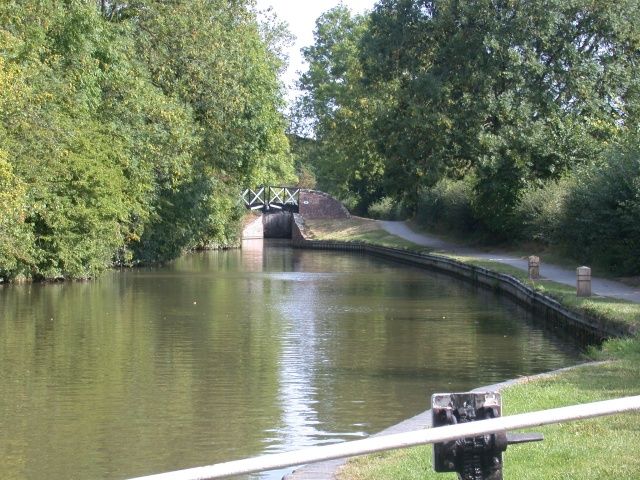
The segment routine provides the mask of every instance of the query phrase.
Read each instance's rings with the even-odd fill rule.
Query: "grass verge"
[[[497,262],[452,255],[448,256],[462,262],[481,267],[494,271],[512,276],[533,289],[556,300],[564,306],[575,311],[583,312],[602,321],[634,327],[640,325],[640,304],[621,299],[598,296],[593,296],[588,298],[577,297],[575,287],[548,280],[530,280],[526,272],[517,268]]]
[[[640,413],[538,428],[545,436],[544,443],[513,446],[505,454],[505,479],[573,479],[577,480],[614,479],[640,479],[640,456],[636,450],[640,440]],[[591,355],[596,360],[611,360],[604,364],[588,365],[549,377],[515,385],[503,391],[503,411],[507,415],[640,394],[640,338],[611,339],[604,343],[600,350],[592,350]],[[604,320],[640,326],[640,304],[603,297],[577,298],[573,287],[550,281],[530,281],[524,271],[496,262],[450,255],[454,259],[512,276],[572,309],[585,312]],[[339,473],[338,480],[392,480],[456,479],[456,474],[434,474],[431,463],[432,447],[420,447],[358,458],[350,461]],[[306,226],[311,238],[317,239],[370,242],[374,244],[421,251],[426,249],[384,232],[373,220],[355,218],[337,221],[309,221]]]
[[[569,257],[559,248],[532,241],[521,242],[504,242],[498,245],[487,244],[488,239],[486,235],[479,238],[468,238],[468,236],[462,237],[460,233],[441,231],[436,232],[438,238],[454,244],[463,244],[477,249],[480,251],[491,251],[497,248],[501,251],[517,257],[524,257],[533,254],[543,257],[546,263],[568,268],[575,268],[579,262],[577,259]],[[628,285],[634,287],[640,286],[640,276],[622,277],[613,272],[608,270],[605,266],[599,265],[595,265],[598,269],[598,276],[617,281]],[[434,236],[434,232],[429,230],[424,226],[414,221],[408,221],[409,226],[416,232]]]
[[[569,309],[587,314],[604,322],[609,322],[625,326],[640,326],[640,304],[615,298],[594,296],[589,298],[580,298],[576,296],[574,287],[548,280],[539,280],[533,281],[529,279],[527,273],[514,267],[497,262],[465,256],[460,256],[439,252],[438,255],[446,256],[458,261],[512,276],[537,291],[553,298]],[[357,241],[379,245],[429,253],[430,250],[389,233],[382,229],[375,220],[357,217],[352,217],[348,219],[330,220],[305,220],[305,233],[309,239],[322,240]]]
[[[331,240],[351,242],[362,242],[389,247],[393,247],[412,250],[424,250],[424,248],[391,234],[380,228],[378,223],[374,220],[360,217],[353,217],[346,219],[321,219],[305,220],[305,234],[308,240]]]
[[[504,479],[534,480],[545,479],[605,480],[640,479],[640,456],[637,452],[637,446],[640,441],[640,414],[630,414],[536,428],[546,436],[542,443],[511,446],[504,455]],[[618,339],[607,342],[597,358],[613,360],[604,364],[583,366],[554,376],[512,386],[503,391],[503,413],[507,415],[640,394],[640,343],[635,339]],[[403,480],[456,479],[455,474],[436,474],[431,468],[432,447],[419,447],[400,451],[357,458],[348,462],[338,475],[339,480]]]

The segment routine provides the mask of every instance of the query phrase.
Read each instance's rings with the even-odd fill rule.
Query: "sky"
[[[287,88],[287,99],[290,103],[297,94],[293,85],[298,78],[299,72],[307,70],[299,49],[313,44],[313,33],[316,19],[324,12],[342,3],[356,13],[360,13],[372,9],[377,0],[257,0],[258,10],[265,10],[270,7],[279,19],[288,23],[290,32],[295,36],[294,44],[288,50],[289,66],[282,79]]]

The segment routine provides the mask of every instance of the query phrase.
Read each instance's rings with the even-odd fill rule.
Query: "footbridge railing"
[[[473,444],[479,439],[493,438],[512,430],[586,419],[636,410],[640,410],[640,395],[612,400],[572,406],[497,418],[461,423],[397,434],[371,438],[350,442],[308,448],[296,451],[268,455],[247,459],[136,478],[131,480],[209,480],[279,469],[312,463],[428,444],[450,445],[454,444],[463,445],[471,439]]]
[[[262,186],[255,189],[246,189],[240,194],[241,200],[248,209],[255,210],[261,209],[267,211],[273,209],[291,211],[297,214],[299,205],[299,199],[300,189],[296,188],[276,186]]]

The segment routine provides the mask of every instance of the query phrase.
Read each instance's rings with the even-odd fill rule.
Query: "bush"
[[[356,195],[351,193],[347,194],[335,194],[334,192],[333,196],[340,201],[351,214],[359,214],[363,213],[358,210],[360,202],[360,198]]]
[[[573,182],[572,178],[567,178],[557,181],[548,181],[541,185],[532,186],[525,189],[515,212],[515,216],[521,223],[521,239],[526,240],[532,240],[548,245],[557,240],[561,227],[561,222],[567,194]]]
[[[576,172],[575,179],[567,195],[561,223],[563,227],[558,233],[559,239],[567,250],[581,262],[593,262],[604,265],[612,271],[624,274],[637,274],[640,270],[640,201],[640,144],[637,138],[624,145],[614,149],[608,154],[604,161],[584,167]]]
[[[469,177],[459,180],[443,179],[430,189],[421,192],[416,211],[416,222],[428,226],[442,228],[462,233],[473,231],[478,226],[473,212],[472,203],[474,192],[474,178]]]
[[[389,220],[394,219],[394,211],[395,203],[392,197],[387,196],[369,205],[367,212],[369,218]]]
[[[25,224],[24,219],[26,215],[26,186],[14,174],[12,166],[9,162],[7,153],[0,149],[0,274],[0,283],[21,275],[29,274],[28,268],[32,260],[33,249],[30,247],[33,241],[31,232]]]

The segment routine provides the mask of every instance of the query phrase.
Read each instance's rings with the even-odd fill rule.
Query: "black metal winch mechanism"
[[[537,433],[517,434],[500,432],[469,438],[463,438],[448,442],[434,444],[434,461],[433,465],[436,472],[457,472],[460,480],[502,480],[502,454],[510,444],[525,443],[544,440],[542,435]],[[437,427],[457,424],[500,417],[502,412],[501,397],[499,392],[460,393],[436,394],[432,396],[432,427]]]

